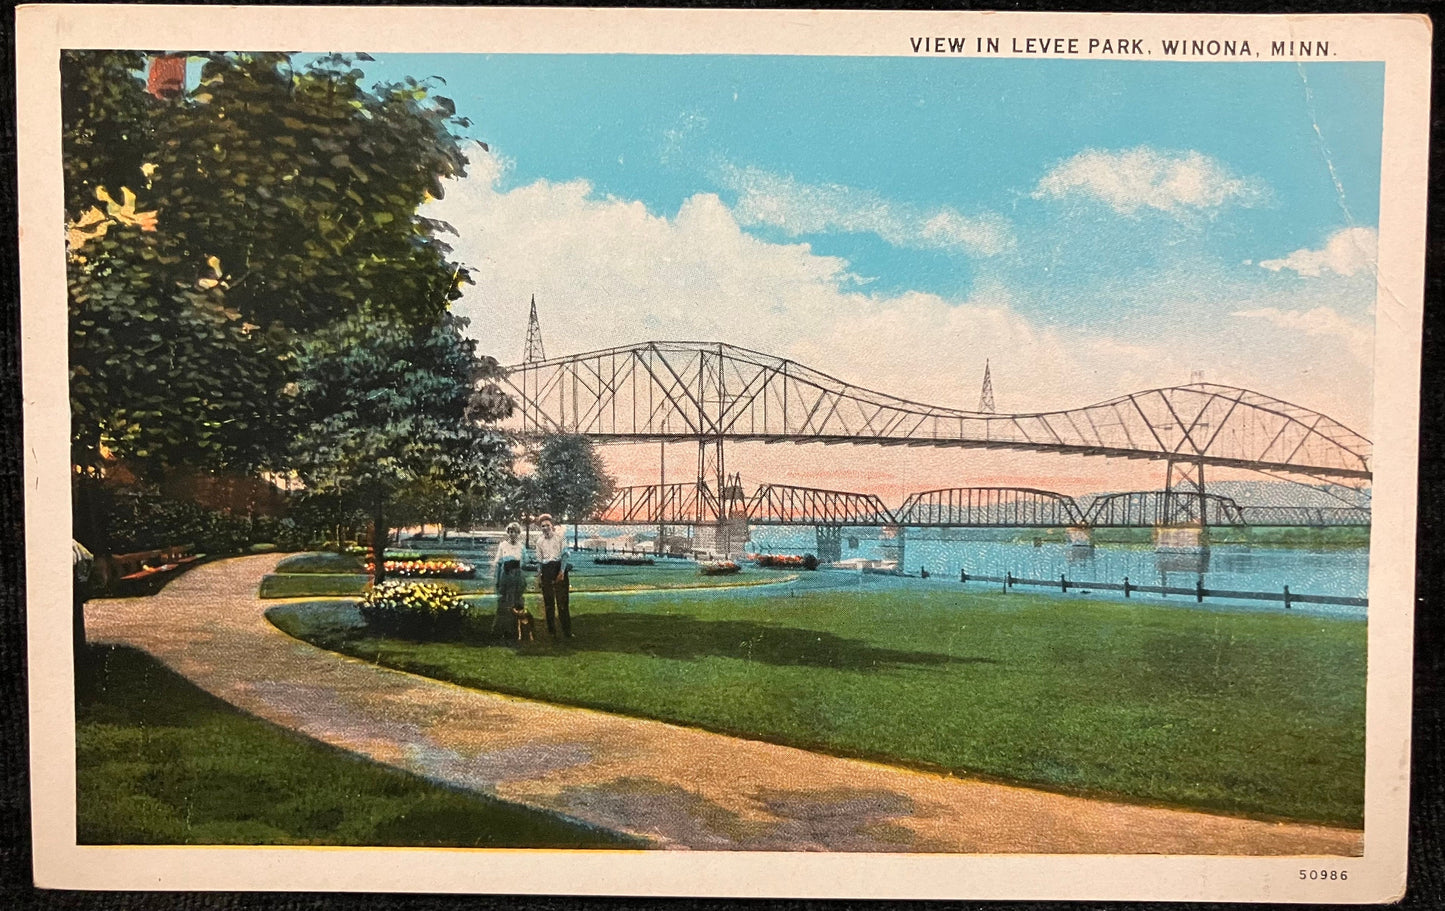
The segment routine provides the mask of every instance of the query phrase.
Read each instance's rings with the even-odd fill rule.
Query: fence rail
[[[1134,593],[1191,596],[1201,603],[1206,598],[1218,598],[1282,602],[1287,610],[1295,604],[1317,604],[1351,606],[1368,606],[1367,598],[1292,593],[1286,584],[1280,592],[1242,591],[1205,588],[1201,579],[1192,588],[1133,584],[1126,575],[1122,583],[1070,580],[1063,574],[1056,580],[1045,580],[1016,577],[1006,572],[1003,577],[973,574],[960,570],[960,583],[983,582],[1003,585],[1005,590],[1018,586],[1028,586],[1057,588],[1066,593],[1071,589],[1095,591],[1121,591],[1127,599]]]

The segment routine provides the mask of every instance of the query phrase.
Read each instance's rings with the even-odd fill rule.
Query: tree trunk
[[[384,561],[388,532],[385,522],[384,507],[384,499],[378,496],[375,502],[374,513],[372,550],[373,554],[373,570],[372,581],[374,586],[379,586],[385,579]]]

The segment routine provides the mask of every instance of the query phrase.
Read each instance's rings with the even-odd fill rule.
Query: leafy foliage
[[[283,332],[262,332],[227,305],[221,290],[167,283],[162,277],[170,259],[156,238],[122,226],[87,244],[85,258],[72,257],[68,268],[73,462],[87,469],[99,469],[107,453],[121,456],[136,469],[156,471],[174,465],[253,466],[270,460],[279,395],[288,380],[289,343]]]
[[[454,106],[414,81],[364,89],[361,71],[335,54],[299,70],[282,54],[210,55],[202,69],[199,86],[183,104],[161,106],[154,191],[183,258],[194,263],[215,255],[227,269],[229,303],[260,326],[280,322],[302,332],[364,307],[421,323],[438,317],[454,295],[465,274],[445,260],[449,249],[435,235],[451,228],[416,214],[424,200],[442,195],[442,180],[464,174],[466,160],[450,127]]]
[[[464,321],[445,313],[437,325],[414,328],[357,313],[309,337],[300,348],[301,373],[294,402],[301,429],[290,456],[308,483],[322,488],[341,482],[369,489],[385,499],[409,486],[426,483],[442,487],[470,480],[495,441],[476,432],[473,403],[473,385],[492,368],[475,358],[475,342],[460,335]]]
[[[101,187],[136,186],[142,177],[142,167],[153,147],[150,117],[159,103],[145,92],[139,73],[145,62],[144,53],[133,51],[68,51],[61,54],[61,88],[64,123],[63,139],[66,211],[72,217],[96,203],[95,191]]]
[[[73,240],[69,271],[74,464],[94,472],[112,455],[145,475],[179,465],[238,468],[281,467],[296,431],[291,408],[304,338],[360,313],[414,327],[437,323],[467,277],[438,236],[451,228],[417,214],[423,201],[441,194],[442,180],[465,173],[453,104],[415,81],[366,89],[346,58],[331,56],[299,69],[280,54],[208,54],[197,88],[179,99],[160,101],[146,94],[139,72],[146,58],[132,52],[70,51],[62,58],[67,215]]]
[[[453,228],[418,214],[424,201],[442,196],[444,180],[466,174],[454,104],[417,80],[368,87],[348,58],[333,54],[298,68],[285,53],[203,53],[198,85],[178,98],[159,100],[147,94],[141,75],[147,56],[136,52],[67,51],[62,60],[71,344],[72,460],[77,468],[77,536],[103,550],[110,546],[98,480],[117,459],[144,481],[177,468],[298,470],[310,489],[291,528],[294,542],[312,542],[356,528],[358,508],[384,533],[383,510],[400,505],[425,518],[461,518],[493,499],[507,478],[508,441],[477,426],[509,412],[495,360],[478,357],[448,308],[469,278],[441,238]]]
[[[614,484],[592,442],[583,436],[560,435],[547,438],[537,454],[535,471],[528,479],[530,505],[537,511],[549,512],[561,519],[574,522],[590,516],[610,498]]]
[[[273,544],[285,550],[293,550],[315,542],[315,537],[289,518],[258,517],[252,518],[205,508],[194,503],[151,494],[131,493],[116,497],[110,509],[110,537],[113,553],[126,553],[190,543],[197,551],[212,554],[231,554],[250,549],[261,544]]]
[[[308,485],[322,488],[346,484],[374,508],[378,582],[384,575],[385,510],[403,493],[421,491],[432,497],[456,496],[487,484],[494,465],[507,448],[499,434],[481,430],[476,422],[496,416],[473,393],[498,371],[494,361],[475,357],[475,342],[460,334],[466,322],[445,312],[434,325],[415,328],[360,312],[312,335],[300,346],[301,371],[295,405],[301,430],[291,457]]]

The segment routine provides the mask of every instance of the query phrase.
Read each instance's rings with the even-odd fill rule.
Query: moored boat
[[[713,560],[699,562],[699,570],[701,574],[710,576],[719,575],[726,575],[738,573],[741,569],[740,565],[730,560]]]

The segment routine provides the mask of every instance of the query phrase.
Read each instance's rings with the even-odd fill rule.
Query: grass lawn
[[[285,557],[278,563],[275,572],[282,574],[306,574],[310,573],[329,574],[363,574],[363,558],[349,554],[341,554],[323,551],[298,553]]]
[[[559,647],[542,638],[517,650],[478,642],[422,643],[372,637],[348,601],[279,605],[267,614],[285,632],[327,648],[464,685],[687,724],[825,751],[976,774],[1069,791],[1102,794],[1241,814],[1362,825],[1364,756],[1365,622],[1307,616],[1068,601],[1027,594],[896,591],[732,594],[723,597],[574,598],[574,641]]]
[[[92,647],[99,683],[77,706],[77,771],[78,841],[83,844],[192,844],[635,848],[643,844],[522,807],[447,789],[302,737],[245,714],[197,688],[140,651],[116,647]]]
[[[638,591],[653,589],[680,589],[756,585],[786,581],[790,575],[773,571],[756,571],[727,576],[704,576],[697,572],[695,565],[685,564],[652,567],[598,566],[583,562],[572,573],[572,592]],[[258,596],[264,599],[307,597],[338,597],[359,596],[366,591],[370,579],[362,574],[329,573],[314,569],[295,572],[285,572],[279,571],[263,577]],[[434,580],[464,593],[485,594],[493,590],[488,566],[479,566],[477,579],[448,579]],[[539,591],[535,573],[527,573],[527,591],[535,593]]]

